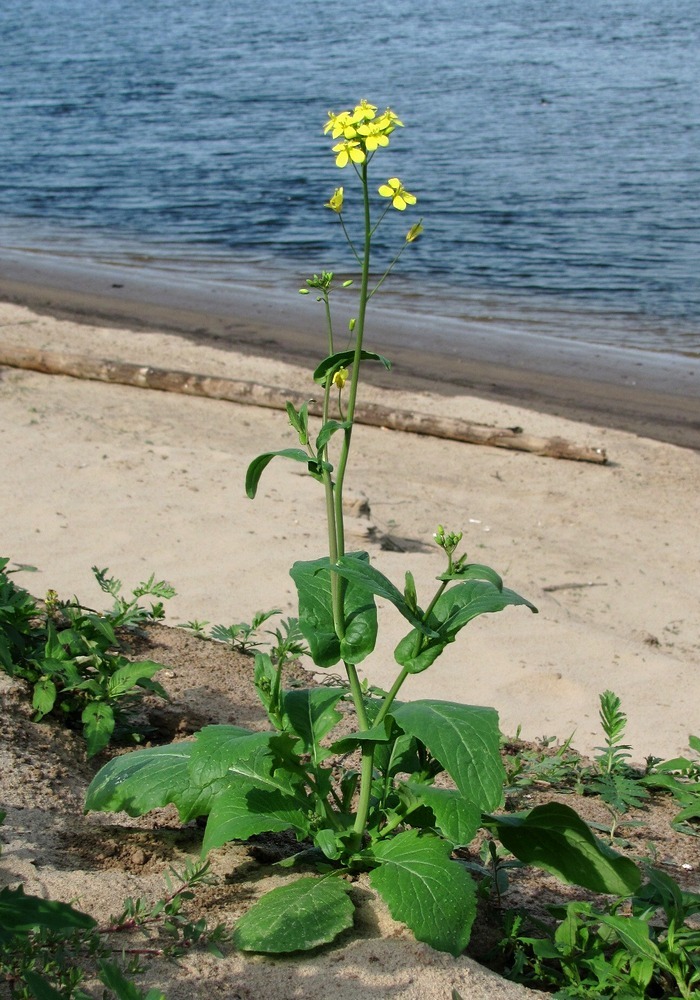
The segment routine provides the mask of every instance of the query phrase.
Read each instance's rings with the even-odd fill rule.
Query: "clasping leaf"
[[[327,379],[332,377],[338,370],[352,363],[355,357],[355,350],[347,350],[345,351],[336,353],[325,358],[316,369],[313,376],[315,382],[324,386]],[[385,357],[381,355],[363,350],[360,353],[360,360],[380,361],[388,371],[391,367],[391,362]]]

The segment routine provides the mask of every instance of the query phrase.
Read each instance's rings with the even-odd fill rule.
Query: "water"
[[[270,0],[265,4],[229,0],[24,0],[0,9],[0,239],[1,245],[249,282],[283,273],[301,277],[325,267],[349,268],[333,215],[319,208],[337,185],[351,179],[336,168],[321,128],[329,108],[341,110],[363,97],[394,108],[406,122],[377,166],[377,183],[396,173],[419,198],[416,215],[393,215],[386,233],[386,249],[422,214],[426,234],[404,254],[395,288],[420,311],[508,323],[517,337],[532,332],[654,351],[700,356],[700,165],[700,88],[697,71],[700,13],[697,0],[548,0],[430,0],[356,0]]]

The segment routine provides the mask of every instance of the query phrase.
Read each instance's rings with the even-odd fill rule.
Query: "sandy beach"
[[[365,402],[503,428],[521,427],[526,435],[562,437],[581,447],[606,450],[608,464],[578,462],[359,425],[348,486],[356,508],[348,520],[349,545],[368,550],[374,564],[401,586],[407,568],[415,575],[420,599],[443,566],[431,537],[438,523],[463,532],[471,560],[493,565],[511,586],[539,606],[537,617],[521,607],[474,621],[431,670],[409,679],[406,698],[427,696],[497,707],[504,735],[570,737],[583,753],[601,745],[597,695],[610,687],[622,698],[634,760],[683,754],[699,723],[697,520],[700,454],[690,448],[465,392],[456,385],[410,381],[408,391],[396,373],[362,390]],[[39,570],[15,578],[38,597],[51,588],[94,607],[106,605],[90,567],[108,568],[130,589],[153,573],[173,584],[178,594],[167,605],[167,623],[248,621],[261,608],[296,613],[290,563],[323,555],[323,498],[319,485],[282,460],[269,465],[254,503],[244,496],[244,470],[255,455],[296,443],[285,413],[277,410],[6,367],[0,370],[0,440],[8,499],[0,528],[0,554]],[[386,913],[372,911],[370,935],[288,963],[233,954],[224,961],[194,955],[177,977],[159,966],[152,974],[173,1000],[195,995],[321,999],[331,984],[338,998],[402,996],[408,1000],[443,1000],[455,987],[465,1000],[515,1000],[536,994],[488,973],[466,957],[454,960],[415,943]],[[8,750],[2,750],[9,810],[4,859],[30,892],[81,901],[98,915],[116,911],[127,893],[158,894],[164,864],[146,828],[146,852],[129,848],[125,871],[110,872],[64,860],[55,826],[57,815],[101,844],[100,818],[80,818],[87,770],[62,763],[65,784],[26,774],[14,725],[26,728],[21,711],[9,727]],[[122,315],[95,320],[74,305],[0,303],[1,344],[199,373],[315,394],[309,368],[292,361],[209,337],[127,322]],[[366,676],[385,688],[395,677],[392,649],[404,630],[392,607],[380,605],[381,639]],[[75,750],[50,732],[45,738],[52,760],[74,759]],[[21,827],[33,808],[29,845],[44,866],[22,860],[29,849]],[[214,868],[224,880],[235,855],[223,853]],[[206,707],[206,676],[201,676],[196,704]]]

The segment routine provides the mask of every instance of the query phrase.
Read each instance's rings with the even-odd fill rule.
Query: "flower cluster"
[[[388,146],[389,136],[396,127],[404,125],[390,108],[377,116],[377,107],[363,100],[352,110],[343,111],[338,114],[328,111],[328,120],[324,127],[324,134],[330,133],[333,139],[341,139],[332,149],[336,154],[336,165],[342,169],[350,163],[362,164],[367,158],[367,154],[373,152],[381,146]]]
[[[452,555],[461,541],[463,536],[463,532],[446,532],[442,525],[438,525],[437,531],[433,535],[436,544],[444,550],[448,556]]]

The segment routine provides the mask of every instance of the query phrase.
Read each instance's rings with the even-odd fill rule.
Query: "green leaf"
[[[439,634],[422,621],[422,612],[414,607],[409,595],[408,600],[394,584],[383,574],[370,565],[365,553],[352,553],[341,557],[330,569],[349,581],[360,585],[366,590],[389,601],[396,607],[399,612],[421,632],[429,637]]]
[[[348,351],[339,352],[325,358],[316,369],[313,376],[315,382],[319,384],[324,385],[327,379],[332,377],[338,370],[351,364],[355,357],[355,350],[346,350]],[[391,369],[391,362],[384,356],[371,352],[361,351],[360,360],[380,361],[388,371]]]
[[[451,581],[475,579],[490,582],[500,590],[503,590],[503,582],[501,577],[491,568],[481,564],[468,564],[450,573],[441,574],[437,579],[443,581]]]
[[[208,813],[210,804],[202,789],[193,787],[189,771],[190,757],[194,744],[190,741],[139,750],[119,756],[108,762],[97,774],[88,789],[84,811],[125,811],[132,816],[141,816],[153,809],[173,803],[177,805],[183,822]]]
[[[346,883],[335,877],[321,879],[306,877],[268,892],[239,921],[233,935],[233,942],[240,950],[278,954],[309,950],[332,941],[353,923],[354,905],[348,896]]]
[[[117,698],[125,694],[138,684],[142,679],[150,679],[154,674],[163,669],[163,664],[147,661],[129,662],[117,669],[108,681],[108,697]]]
[[[289,400],[286,404],[286,409],[290,423],[297,432],[299,438],[300,444],[305,445],[308,443],[308,402],[305,402],[300,408],[298,412]]]
[[[31,992],[31,996],[36,1000],[63,1000],[65,994],[55,989],[50,984],[43,976],[31,970],[25,970],[22,975],[24,981]]]
[[[230,774],[230,770],[241,760],[249,758],[251,754],[268,753],[271,733],[265,732],[253,733],[249,730],[235,725],[224,724],[206,726],[196,734],[189,761],[189,775],[193,783],[202,788]]]
[[[64,931],[70,928],[89,929],[96,926],[96,921],[89,915],[76,910],[67,904],[24,894],[23,886],[16,889],[5,887],[0,890],[0,942],[8,941],[17,936],[25,935],[34,928],[45,928],[55,931]]]
[[[457,790],[440,788],[408,781],[405,786],[414,797],[429,807],[433,813],[437,826],[444,837],[455,847],[469,845],[474,838],[481,824],[481,810],[477,804],[468,800]]]
[[[648,959],[668,970],[669,966],[658,947],[650,937],[650,927],[647,921],[632,916],[600,915],[600,922],[613,930],[620,941],[630,953],[644,959]]]
[[[99,964],[100,978],[103,984],[113,991],[118,1000],[166,1000],[165,994],[154,988],[148,990],[145,994],[131,981],[127,979],[116,964],[100,959]]]
[[[51,711],[55,703],[57,691],[55,683],[48,677],[41,677],[34,686],[32,706],[37,712],[36,722],[38,721]]]
[[[377,726],[370,729],[354,732],[334,742],[331,747],[331,751],[335,754],[345,754],[365,745],[376,745],[387,744],[391,741],[390,730],[390,720],[387,718]]]
[[[207,751],[206,758],[202,758],[196,743],[192,755],[189,771],[194,782],[203,786],[209,782],[224,778],[228,784],[239,779],[250,779],[264,789],[275,790],[296,794],[300,787],[295,775],[298,758],[293,750],[295,740],[292,736],[271,731],[253,733],[232,742],[222,755]],[[207,727],[207,730],[214,730],[220,727]]]
[[[203,845],[203,854],[233,839],[246,839],[256,833],[285,830],[292,827],[305,834],[308,829],[306,814],[308,803],[292,768],[281,766],[280,754],[290,753],[294,742],[291,737],[273,732],[251,733],[234,726],[210,726],[199,732],[192,750],[188,770],[192,787],[211,790],[209,814]],[[294,766],[296,757],[289,762]]]
[[[240,780],[219,792],[212,804],[205,831],[202,847],[202,855],[233,840],[246,840],[255,835],[267,832],[281,832],[292,828],[303,838],[309,831],[309,823],[306,815],[307,805],[303,799],[296,798],[274,787],[262,788],[259,781]],[[272,779],[272,764],[270,778]]]
[[[297,587],[299,602],[299,627],[309,645],[309,649],[315,664],[321,667],[331,666],[342,660],[351,663],[359,663],[374,650],[377,632],[377,611],[371,592],[361,584],[350,581],[345,589],[344,600],[345,634],[341,641],[336,634],[332,606],[330,562],[327,556],[316,560],[293,563],[290,573]],[[352,557],[359,561],[369,559],[367,553],[354,553]]]
[[[421,770],[421,762],[418,755],[418,742],[411,736],[400,732],[395,724],[391,735],[392,739],[388,744],[382,745],[384,741],[375,743],[374,763],[377,769],[384,775],[388,777],[394,777],[400,773],[413,774]],[[402,703],[394,702],[394,707],[398,707]]]
[[[549,803],[532,809],[529,813],[488,817],[488,825],[492,827],[505,847],[523,862],[543,869],[570,883],[597,892],[624,896],[635,892],[642,882],[639,871],[632,861],[619,855],[596,838],[586,823],[569,807],[559,803]]]
[[[86,740],[88,757],[94,756],[107,746],[114,730],[115,724],[114,712],[111,706],[104,702],[90,702],[83,710],[81,717],[83,724],[83,733]]]
[[[407,702],[390,712],[400,728],[420,741],[448,772],[464,797],[473,802],[482,810],[490,810],[499,806],[502,800],[505,774],[500,755],[500,736],[497,713],[494,709],[433,700]]]
[[[322,450],[328,443],[331,438],[337,431],[345,430],[353,426],[351,421],[346,421],[328,420],[322,426],[316,440],[316,451],[320,454]]]
[[[394,653],[396,661],[412,673],[418,673],[428,668],[442,652],[446,645],[454,641],[459,631],[473,619],[483,614],[499,612],[508,606],[524,605],[536,613],[537,609],[528,601],[509,589],[500,589],[491,582],[480,579],[470,579],[457,584],[444,592],[437,601],[426,623],[435,638],[426,637],[420,633],[426,631],[424,627],[421,631],[414,629],[398,643]]]
[[[317,688],[313,689],[293,690],[284,693],[283,706],[285,722],[301,740],[301,752],[310,754],[315,764],[321,762],[331,752],[320,748],[320,742],[343,717],[336,707],[345,690],[341,688]]]
[[[284,457],[307,465],[314,464],[307,452],[296,447],[262,454],[258,456],[250,463],[246,475],[246,495],[253,500],[256,494],[262,473],[274,457]]]
[[[456,957],[462,953],[468,943],[476,911],[475,886],[470,876],[460,864],[450,860],[451,846],[433,835],[423,835],[411,830],[375,844],[370,855],[381,864],[369,874],[370,883],[386,902],[393,917],[407,925],[419,940]]]

